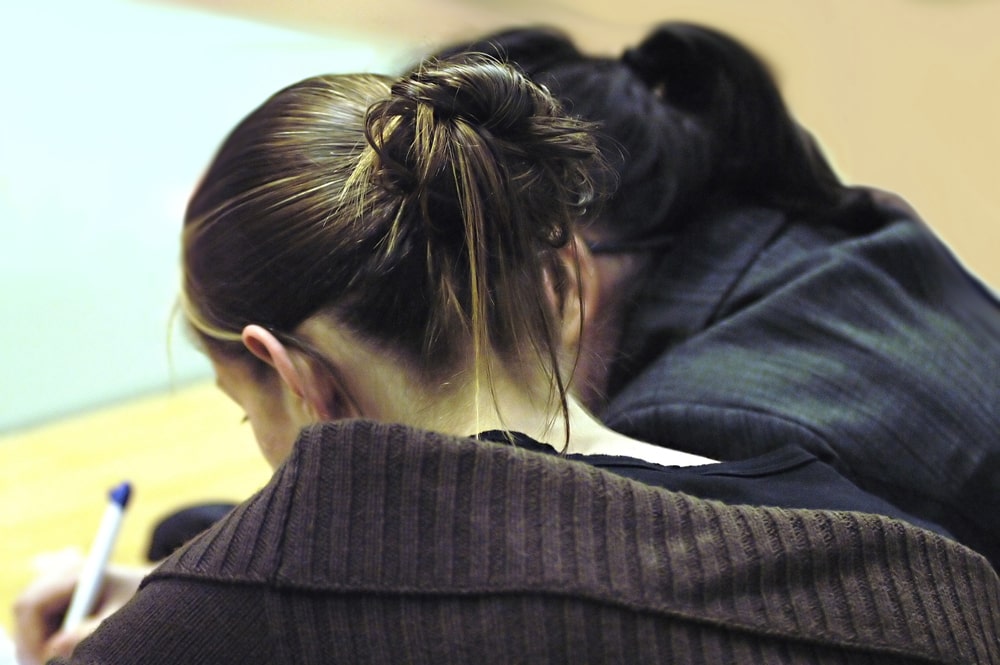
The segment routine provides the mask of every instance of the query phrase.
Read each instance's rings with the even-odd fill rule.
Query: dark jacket
[[[858,190],[856,199],[823,219],[796,219],[772,209],[744,208],[719,211],[690,225],[650,274],[626,328],[624,358],[614,371],[614,398],[602,417],[611,427],[639,438],[718,459],[741,459],[794,443],[830,463],[860,487],[945,528],[1000,566],[1000,306],[995,296],[963,268],[943,244],[903,201],[891,195]]]

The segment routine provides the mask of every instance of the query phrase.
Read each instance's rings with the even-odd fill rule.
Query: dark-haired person
[[[574,115],[599,124],[603,151],[613,165],[619,185],[598,219],[583,229],[608,293],[605,335],[597,349],[607,372],[595,372],[587,403],[610,427],[638,438],[717,459],[741,459],[794,443],[825,459],[861,487],[944,527],[1000,567],[1000,304],[993,293],[968,272],[900,197],[868,188],[844,186],[816,143],[790,114],[770,73],[759,57],[733,37],[705,26],[670,21],[657,27],[620,58],[583,54],[566,34],[547,28],[509,29],[453,48],[488,52],[514,64],[561,99]]]
[[[135,596],[75,649],[69,663],[109,663],[512,662],[601,660],[639,662],[719,653],[800,661],[822,654],[938,653],[954,647],[899,641],[901,618],[932,634],[938,619],[906,617],[900,608],[955,581],[952,566],[943,566],[930,589],[905,569],[891,598],[855,593],[856,584],[898,567],[900,549],[925,552],[939,566],[944,554],[974,567],[979,557],[927,524],[856,488],[815,457],[793,448],[742,462],[719,463],[627,437],[605,427],[581,406],[573,391],[587,315],[589,262],[572,224],[595,204],[599,154],[588,123],[568,117],[545,90],[496,60],[469,56],[425,63],[400,79],[371,75],[320,76],[284,88],[247,116],[226,139],[190,202],[184,223],[182,311],[216,371],[218,384],[246,413],[262,452],[277,471],[268,486],[155,568]],[[833,618],[817,630],[798,586],[851,611],[852,619]],[[952,596],[971,599],[992,577],[965,573]],[[750,588],[791,565],[799,582]],[[971,649],[994,648],[977,637],[994,618],[980,625],[965,618]],[[765,606],[776,601],[781,617],[742,606],[748,593]],[[865,616],[860,639],[853,612]]]

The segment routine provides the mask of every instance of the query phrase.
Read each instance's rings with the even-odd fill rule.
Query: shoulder
[[[773,648],[783,653],[849,649],[878,653],[885,650],[927,657],[982,650],[982,635],[996,631],[998,614],[981,611],[982,595],[997,586],[996,576],[981,559],[934,535],[878,516],[733,506],[650,487],[557,456],[382,424],[358,421],[320,425],[305,431],[292,457],[267,488],[159,569],[127,607],[80,648],[80,663],[282,662],[282,648],[302,656],[295,662],[323,662],[334,654],[350,659],[389,663],[418,652],[447,663],[477,656],[484,663],[517,660],[532,652],[541,660],[570,648],[583,660],[597,652],[655,657],[686,643],[752,656]],[[941,616],[913,616],[906,608],[940,604],[961,630],[953,644],[931,640],[942,621]],[[748,608],[746,580],[766,580]],[[851,607],[843,613],[825,611],[828,603]],[[612,620],[625,631],[601,631]],[[894,594],[880,592],[890,578]],[[650,641],[624,638],[642,632]]]
[[[91,665],[175,665],[183,663],[212,663],[218,665],[250,665],[276,662],[274,649],[277,644],[266,616],[267,605],[259,588],[237,585],[223,585],[196,579],[159,578],[143,587],[129,603],[104,621],[98,630],[78,646],[69,662]]]
[[[695,254],[676,253],[651,275],[630,316],[624,336],[631,359],[615,370],[614,399],[606,412],[616,428],[625,423],[632,435],[661,436],[652,425],[682,421],[714,430],[705,436],[716,436],[740,427],[763,435],[788,434],[780,440],[805,442],[816,452],[815,437],[858,437],[845,429],[894,418],[887,426],[906,428],[905,412],[937,414],[955,436],[981,435],[993,425],[1000,378],[1000,303],[954,257],[902,199],[891,194],[860,190],[857,201],[836,214],[870,218],[852,231],[849,222],[834,219],[770,221],[768,237],[759,229],[747,232],[754,249],[726,249],[724,242],[694,248]],[[731,244],[743,238],[736,217],[721,221]],[[697,245],[713,231],[701,230],[691,240]],[[648,431],[637,433],[633,427],[640,422],[652,423]],[[972,414],[960,423],[948,412]]]

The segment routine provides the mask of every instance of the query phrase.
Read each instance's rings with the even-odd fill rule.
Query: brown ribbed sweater
[[[776,663],[1000,663],[1000,579],[982,557],[954,542],[896,520],[863,514],[731,506],[645,486],[580,463],[502,445],[452,438],[398,426],[352,421],[306,429],[291,457],[264,489],[161,565],[144,583],[138,595],[78,648],[71,662],[92,664],[271,663]]]

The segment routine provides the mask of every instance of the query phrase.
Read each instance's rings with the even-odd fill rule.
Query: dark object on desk
[[[157,523],[153,530],[146,558],[152,563],[161,561],[185,544],[221,519],[235,507],[235,503],[206,503],[180,509],[172,513]]]

